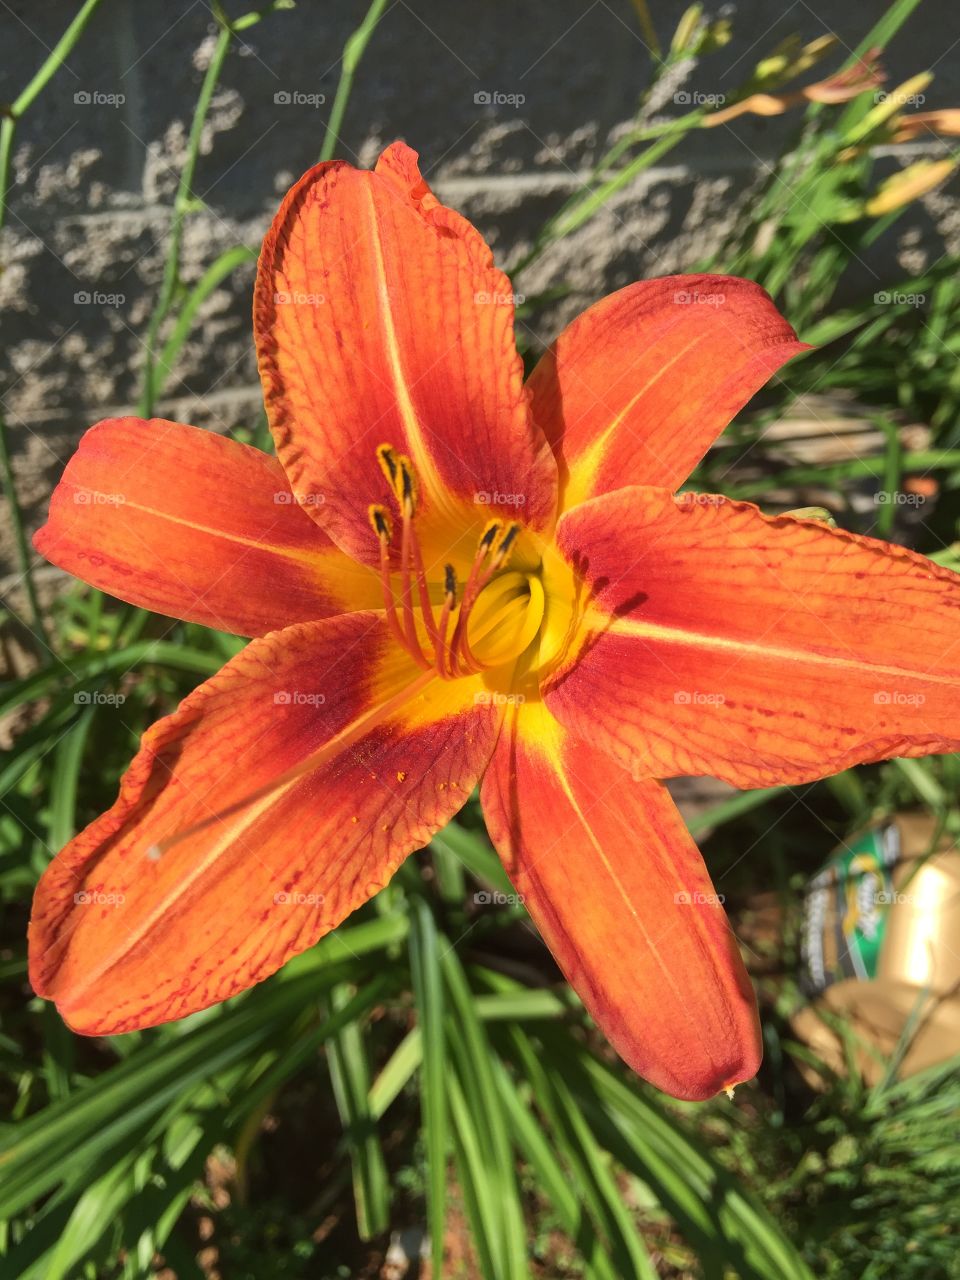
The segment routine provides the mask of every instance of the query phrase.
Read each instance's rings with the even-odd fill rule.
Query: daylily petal
[[[120,418],[102,421],[85,433],[52,497],[47,524],[35,535],[34,545],[48,560],[87,582],[131,604],[242,635],[258,635],[297,622],[379,605],[382,598],[377,577],[342,554],[297,504],[279,462],[260,451],[205,430],[167,421]]]
[[[573,321],[542,358],[529,379],[533,417],[549,438],[558,458],[563,510],[600,493],[634,484],[678,487],[739,410],[787,360],[808,348],[780,315],[766,292],[751,281],[725,276],[693,275],[668,277],[633,284],[599,301]]]
[[[373,173],[338,162],[318,165],[303,176],[286,197],[263,245],[255,296],[254,323],[268,414],[280,458],[295,490],[324,499],[309,510],[337,543],[357,558],[374,563],[379,552],[368,523],[368,504],[384,502],[388,491],[374,451],[385,442],[411,457],[419,477],[423,509],[420,531],[429,559],[431,548],[448,550],[450,528],[464,529],[472,556],[477,536],[492,513],[521,514],[535,528],[552,520],[556,501],[556,466],[543,436],[531,423],[514,336],[512,289],[478,232],[463,217],[439,204],[420,175],[415,153],[399,142],[386,150]]]
[[[30,932],[30,977],[36,993],[54,1000],[70,1027],[90,1035],[125,1031],[174,1019],[222,1000],[263,979],[339,923],[385,884],[408,853],[421,846],[461,807],[491,755],[499,712],[476,699],[473,680],[444,683],[424,675],[390,638],[382,618],[367,611],[294,626],[255,641],[146,734],[113,808],[76,837],[51,863],[37,889]]]
[[[943,136],[960,136],[960,108],[946,108],[927,112],[920,112],[899,116],[895,121],[895,132],[889,141],[896,143],[912,141],[926,133]]]
[[[567,734],[538,702],[511,707],[480,793],[488,829],[514,885],[564,973],[611,1044],[633,1069],[664,1091],[684,1099],[704,1099],[755,1074],[762,1054],[754,996],[721,904],[701,858],[665,788],[654,780],[635,781],[590,745]]]
[[[558,525],[558,546],[581,573],[585,615],[579,635],[543,686],[547,705],[566,726],[611,751],[639,776],[712,775],[744,787],[812,781],[861,762],[960,749],[960,577],[905,549],[790,516],[766,517],[754,506],[717,496],[635,488],[609,494],[568,513]]]

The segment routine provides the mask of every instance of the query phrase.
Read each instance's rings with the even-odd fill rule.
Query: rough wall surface
[[[137,396],[145,327],[160,284],[172,205],[194,102],[215,41],[209,10],[203,0],[107,0],[64,67],[20,124],[0,280],[0,389],[12,435],[18,485],[35,521],[77,435],[94,420],[132,405]],[[425,172],[441,196],[477,221],[508,268],[546,216],[581,185],[592,161],[633,113],[650,66],[636,14],[628,0],[560,0],[523,7],[507,1],[393,0],[362,64],[342,131],[340,154],[368,166],[384,142],[402,136],[420,151]],[[255,249],[281,192],[315,159],[338,80],[343,44],[366,10],[366,3],[300,0],[295,10],[275,13],[245,34],[245,45],[231,54],[210,114],[194,186],[203,204],[187,218],[183,254],[185,280],[193,283],[218,253],[239,242]],[[580,232],[550,251],[516,286],[531,292],[562,283],[570,294],[528,334],[533,344],[547,342],[558,324],[602,293],[641,276],[687,269],[707,252],[796,121],[741,119],[726,128],[694,135]],[[249,320],[252,267],[240,270],[208,299],[161,402],[164,414],[223,430],[255,418],[258,396]],[[728,91],[785,35],[796,32],[808,39],[832,30],[850,48],[886,7],[876,1],[743,0],[730,11],[735,41],[700,65],[677,90],[707,94]],[[886,53],[891,86],[922,68],[937,73],[924,109],[960,103],[960,22],[954,0],[928,0]],[[9,0],[0,11],[0,101],[13,100],[77,10],[71,0]],[[930,252],[960,235],[956,203],[947,194],[928,201]],[[651,5],[661,40],[667,41],[686,5],[672,0]],[[4,520],[0,559],[9,564],[10,544]],[[892,257],[902,248],[893,237],[881,251]]]

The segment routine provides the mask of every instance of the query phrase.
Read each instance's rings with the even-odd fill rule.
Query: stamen
[[[496,520],[491,520],[485,528],[479,542],[478,552],[487,550],[494,542],[502,527],[500,521]]]
[[[457,650],[462,657],[458,665],[466,671],[476,672],[483,669],[483,663],[479,662],[472,652],[469,642],[467,625],[470,613],[479,595],[508,560],[520,529],[520,525],[513,521],[501,532],[498,522],[491,522],[481,540],[478,555],[473,568],[478,570],[482,560],[481,551],[485,551],[485,545],[493,548],[489,564],[483,573],[476,577],[471,569],[471,580],[465,593],[452,643],[454,651],[453,666],[457,667]]]
[[[371,504],[368,509],[371,524],[378,539],[389,544],[392,537],[392,525],[385,508],[377,504]]]
[[[382,444],[376,450],[376,455],[379,463],[388,481],[391,490],[396,496],[397,490],[397,467],[394,450],[390,445]]]
[[[509,558],[514,543],[520,531],[520,525],[515,522],[508,525],[506,529],[498,541],[493,553],[490,570],[495,571],[503,566]]]
[[[444,568],[445,580],[444,579],[445,593],[437,631],[436,648],[437,667],[441,677],[448,678],[445,659],[446,637],[450,614],[455,604],[457,583],[455,569],[451,564],[446,564]]]
[[[483,670],[486,665],[473,654],[468,637],[468,620],[479,595],[508,560],[520,531],[520,524],[494,519],[488,522],[482,533],[462,593],[453,632],[448,645],[447,635],[457,596],[456,575],[452,565],[445,565],[444,596],[438,624],[432,603],[423,556],[414,524],[419,498],[417,475],[411,459],[385,443],[376,448],[377,459],[399,508],[401,520],[399,600],[394,596],[390,558],[393,527],[385,508],[375,503],[369,507],[370,521],[380,545],[380,570],[387,619],[393,636],[424,671],[434,670],[445,679]],[[418,635],[413,593],[413,578],[416,583],[423,630],[428,634],[426,653]]]
[[[473,653],[468,638],[467,628],[464,624],[457,642],[457,648],[453,655],[453,664],[460,674],[476,673],[482,670],[483,666]]]
[[[401,455],[396,461],[399,468],[400,476],[397,486],[397,493],[402,509],[405,513],[409,507],[411,518],[415,512],[418,498],[418,491],[415,474],[412,463],[408,457]]]
[[[412,525],[412,500],[404,500],[401,536],[401,596],[405,645],[416,662],[425,669],[433,669],[434,665],[423,653],[417,634],[412,601],[411,584],[411,564],[414,557],[412,546],[415,542]]]
[[[393,636],[406,649],[406,639],[399,622],[391,581],[389,558],[389,546],[392,536],[392,526],[388,515],[383,507],[372,503],[368,510],[371,523],[378,538],[380,554],[380,571],[387,621]]]
[[[490,521],[479,541],[478,548],[465,585],[462,599],[450,646],[450,669],[452,676],[461,674],[459,657],[466,628],[466,621],[475,598],[480,589],[478,585],[481,567],[501,528],[500,521]]]
[[[439,650],[438,630],[429,593],[429,588],[421,548],[413,530],[412,545],[414,560],[414,571],[417,583],[422,615],[435,653]]]

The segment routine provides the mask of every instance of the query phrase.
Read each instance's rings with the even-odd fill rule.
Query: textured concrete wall
[[[187,126],[214,40],[208,7],[199,0],[105,0],[84,38],[20,126],[0,284],[0,388],[13,435],[19,486],[37,517],[77,435],[92,421],[131,405],[137,394],[144,328],[160,282],[172,198],[185,148]],[[343,130],[341,154],[370,165],[382,144],[400,135],[421,151],[424,170],[443,198],[476,219],[507,266],[543,219],[579,186],[592,160],[634,110],[649,69],[635,13],[628,0],[560,0],[523,6],[507,1],[393,0],[362,66]],[[209,119],[195,186],[206,207],[187,219],[184,276],[194,281],[217,253],[238,242],[256,247],[281,192],[315,159],[335,88],[343,42],[365,11],[366,3],[299,0],[296,10],[274,14],[248,33],[246,46],[231,55]],[[531,335],[534,342],[549,340],[553,326],[603,292],[637,277],[686,268],[702,256],[736,212],[736,203],[794,122],[741,119],[729,127],[693,136],[586,229],[555,249],[517,286],[530,292],[562,281],[572,293]],[[166,415],[226,429],[255,415],[258,397],[249,318],[251,269],[240,272],[209,299],[162,402]],[[876,1],[745,0],[732,11],[736,40],[693,71],[685,88],[703,94],[728,92],[779,39],[794,31],[810,39],[832,29],[849,48],[886,7]],[[955,0],[928,0],[885,56],[893,84],[922,67],[937,71],[925,107],[960,103],[960,21]],[[13,99],[77,9],[69,0],[8,0],[0,9],[0,102]],[[930,205],[942,236],[960,237],[956,206],[945,196]],[[668,40],[685,5],[652,2],[661,39]],[[9,561],[9,538],[4,531],[0,559]],[[880,251],[897,254],[895,239]]]

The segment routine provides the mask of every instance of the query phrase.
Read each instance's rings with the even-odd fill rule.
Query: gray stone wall
[[[78,434],[100,417],[129,408],[136,400],[145,326],[159,288],[171,209],[193,106],[215,40],[208,7],[200,0],[105,0],[84,38],[20,125],[0,281],[0,388],[13,439],[18,484],[35,522]],[[342,132],[340,154],[368,166],[384,143],[401,136],[420,151],[424,171],[441,196],[476,220],[508,267],[546,216],[580,185],[591,163],[633,112],[650,68],[635,10],[628,0],[556,0],[521,6],[507,1],[393,0],[362,64]],[[219,252],[239,242],[255,248],[283,191],[316,157],[338,79],[343,42],[365,13],[366,2],[300,0],[295,9],[271,15],[245,35],[246,45],[231,54],[210,114],[195,184],[205,207],[187,218],[184,275],[192,282]],[[794,119],[741,119],[729,127],[694,135],[581,232],[552,250],[516,287],[532,292],[561,282],[571,293],[531,334],[533,343],[548,342],[556,325],[607,290],[642,276],[685,269],[702,257],[736,213],[737,202],[795,124]],[[256,417],[258,394],[249,318],[252,268],[240,271],[207,301],[161,405],[166,415],[224,430]],[[875,1],[744,0],[729,7],[735,41],[693,70],[686,87],[702,94],[728,91],[784,36],[794,31],[808,39],[832,30],[852,48],[886,6]],[[960,21],[955,0],[927,0],[885,55],[891,86],[922,68],[937,72],[924,109],[960,104]],[[7,0],[0,8],[0,102],[13,100],[77,10],[68,0]],[[931,237],[960,238],[957,206],[947,193],[929,201]],[[651,2],[660,39],[666,43],[686,5]],[[10,540],[3,520],[0,560],[10,563]],[[881,251],[896,255],[895,239]]]

